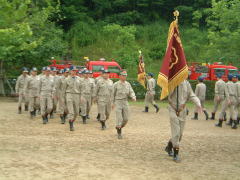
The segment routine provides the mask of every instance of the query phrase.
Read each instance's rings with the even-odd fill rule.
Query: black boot
[[[117,129],[118,139],[122,139],[122,135],[121,132],[122,132],[121,128],[115,128]]]
[[[89,119],[90,119],[89,115],[87,115],[86,118]]]
[[[70,131],[74,131],[73,121],[69,121],[70,129]]]
[[[145,110],[142,112],[148,112],[149,108],[150,107],[145,107]]]
[[[65,120],[64,115],[60,115],[61,123],[61,124],[65,124]]]
[[[231,126],[232,126],[233,121],[231,117],[230,120],[225,124]]]
[[[28,111],[28,105],[25,105],[25,111]]]
[[[203,111],[204,113],[207,121],[209,118],[209,116],[206,110]]]
[[[19,107],[18,108],[18,114],[21,114],[22,112],[21,108],[22,109],[23,108]]]
[[[232,124],[232,129],[237,129],[237,121],[235,119]]]
[[[219,120],[218,124],[215,124],[216,127],[222,127],[222,124],[223,120],[219,119]]]
[[[224,121],[227,121],[227,115],[225,111],[224,116]]]
[[[86,118],[87,120],[86,116],[82,116],[83,124],[86,124]]]
[[[48,113],[45,114],[46,123],[48,123]]]
[[[54,113],[53,115],[54,111],[53,109],[50,113],[50,119],[53,119],[54,117]]]
[[[179,155],[179,148],[173,148],[174,153],[173,156],[173,160],[176,162],[180,162],[180,159],[178,153]]]
[[[169,141],[167,146],[166,146],[165,150],[168,154],[169,156],[173,156],[173,146],[171,141]]]
[[[47,124],[46,116],[42,116],[43,124]]]
[[[97,118],[96,116],[97,121],[100,121],[100,113],[98,113]]]
[[[154,106],[156,109],[156,113],[160,112],[159,111],[159,109],[158,105],[154,105]]]
[[[34,107],[33,115],[36,116],[36,109]]]
[[[209,119],[214,120],[215,120],[215,113],[212,112],[212,117]]]
[[[186,114],[188,117],[189,113],[189,110],[187,108],[186,110]]]
[[[106,128],[105,121],[100,121],[102,128],[102,130],[105,130]]]
[[[30,118],[34,118],[34,111],[31,111],[30,114]]]
[[[197,114],[195,111],[194,116],[192,119],[193,120],[198,120],[198,112]]]
[[[239,126],[240,122],[240,117],[237,117],[237,123]]]

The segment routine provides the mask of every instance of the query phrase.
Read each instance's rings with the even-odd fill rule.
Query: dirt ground
[[[170,130],[168,112],[166,108],[161,108],[159,114],[154,113],[152,108],[148,114],[142,113],[143,106],[138,105],[131,105],[131,117],[129,122],[123,132],[123,139],[118,141],[114,127],[115,121],[115,112],[112,112],[111,117],[107,124],[108,128],[104,131],[100,130],[100,125],[95,119],[96,113],[96,108],[94,105],[92,109],[91,119],[87,125],[83,125],[79,120],[75,123],[75,131],[70,133],[68,124],[62,126],[58,117],[52,120],[47,125],[43,125],[39,116],[32,120],[26,112],[20,115],[16,114],[16,109],[17,103],[12,100],[6,99],[0,99],[0,180],[31,180],[35,179],[58,180],[88,179],[139,180],[151,179],[172,180],[201,180],[205,179],[214,180],[231,180],[240,179],[240,128],[236,130],[231,129],[225,125],[221,128],[214,127],[215,121],[205,121],[202,114],[199,121],[190,120],[192,112],[188,118],[180,152],[182,163],[176,163],[164,152],[164,148],[170,136]]]

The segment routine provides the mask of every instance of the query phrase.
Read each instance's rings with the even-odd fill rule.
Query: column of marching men
[[[127,75],[126,71],[121,71],[119,77],[119,81],[114,83],[109,77],[109,71],[103,68],[101,70],[101,75],[95,79],[92,76],[92,72],[86,69],[78,71],[75,66],[58,71],[56,68],[44,67],[43,66],[41,74],[37,74],[38,70],[35,67],[30,70],[30,75],[27,68],[23,68],[22,73],[17,80],[15,89],[19,97],[18,109],[18,113],[22,114],[22,104],[25,103],[25,112],[29,109],[30,117],[33,118],[39,113],[42,117],[43,124],[47,124],[49,120],[54,118],[54,113],[59,114],[60,123],[62,124],[69,123],[70,131],[74,131],[74,123],[77,122],[79,115],[83,124],[87,124],[88,119],[90,119],[90,113],[93,102],[97,104],[97,120],[100,122],[102,131],[106,129],[106,122],[109,118],[112,109],[115,109],[116,113],[116,127],[118,138],[122,139],[122,128],[128,123],[129,113],[128,99],[129,97],[136,102],[136,96],[129,82],[126,81]]]
[[[37,75],[37,68],[32,68],[29,75],[28,68],[23,68],[22,73],[18,78],[16,84],[16,92],[19,96],[18,107],[18,113],[22,114],[22,105],[24,102],[25,111],[29,110],[31,118],[34,118],[37,114],[41,114],[43,124],[47,124],[53,116],[54,112],[57,112],[61,124],[69,123],[70,131],[74,131],[74,125],[77,121],[80,114],[82,123],[86,124],[90,116],[91,107],[93,103],[97,103],[97,115],[96,119],[100,122],[102,131],[106,129],[106,123],[110,116],[111,110],[115,108],[116,116],[116,127],[118,138],[122,139],[122,130],[127,124],[129,117],[129,110],[128,99],[130,98],[136,102],[136,96],[129,82],[126,81],[127,75],[127,71],[121,71],[119,75],[119,80],[115,83],[110,79],[108,70],[102,68],[100,76],[95,79],[92,78],[92,72],[86,69],[78,71],[74,65],[69,69],[68,68],[59,71],[55,68],[46,67],[42,68],[41,74]],[[223,74],[217,74],[218,81],[215,83],[214,96],[214,108],[210,118],[204,105],[206,96],[207,89],[203,77],[199,77],[197,86],[194,93],[189,82],[185,79],[175,90],[169,94],[168,99],[169,106],[168,106],[171,131],[171,137],[165,149],[169,156],[173,156],[173,160],[177,162],[179,161],[178,153],[188,111],[186,104],[189,99],[196,105],[194,112],[193,120],[198,120],[199,116],[198,112],[203,110],[206,120],[214,120],[219,106],[221,106],[217,127],[222,127],[224,120],[233,129],[237,129],[240,119],[240,75],[228,75],[228,82],[224,82],[223,78]],[[145,110],[142,112],[149,113],[149,103],[154,107],[158,114],[159,108],[154,99],[156,84],[153,73],[148,73],[146,79]],[[229,111],[229,119],[227,122],[227,111]]]

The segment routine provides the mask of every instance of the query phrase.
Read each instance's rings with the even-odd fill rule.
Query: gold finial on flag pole
[[[178,21],[179,11],[177,10],[176,9],[173,13],[174,17],[175,15],[175,20]]]

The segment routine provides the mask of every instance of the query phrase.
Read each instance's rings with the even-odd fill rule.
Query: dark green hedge
[[[135,92],[138,99],[144,99],[146,90],[137,82],[139,81],[133,80],[128,80],[131,84],[133,88],[134,92]],[[208,100],[212,100],[214,96],[214,93],[215,81],[205,81],[204,83],[206,84],[207,88],[206,99]],[[155,99],[159,99],[161,91],[161,89],[158,85],[156,88],[156,92]],[[192,87],[193,91],[195,91],[195,86],[196,88],[197,81],[189,80],[191,81],[189,81]]]
[[[146,90],[139,84],[137,80],[133,80],[131,79],[127,81],[130,82],[133,88],[134,92],[135,92],[138,99],[144,99]],[[214,91],[215,81],[205,81],[204,83],[206,84],[207,88],[206,99],[208,100],[212,100],[214,96]],[[158,85],[156,88],[156,92],[155,99],[159,99],[161,91],[161,89]],[[9,97],[11,95],[11,91],[9,87],[8,87],[6,83],[5,86],[6,93]],[[189,82],[191,83],[193,89],[194,91],[197,83],[197,81],[190,80]],[[15,87],[15,80],[10,80],[11,85],[14,89]],[[115,79],[114,81],[116,81]]]

